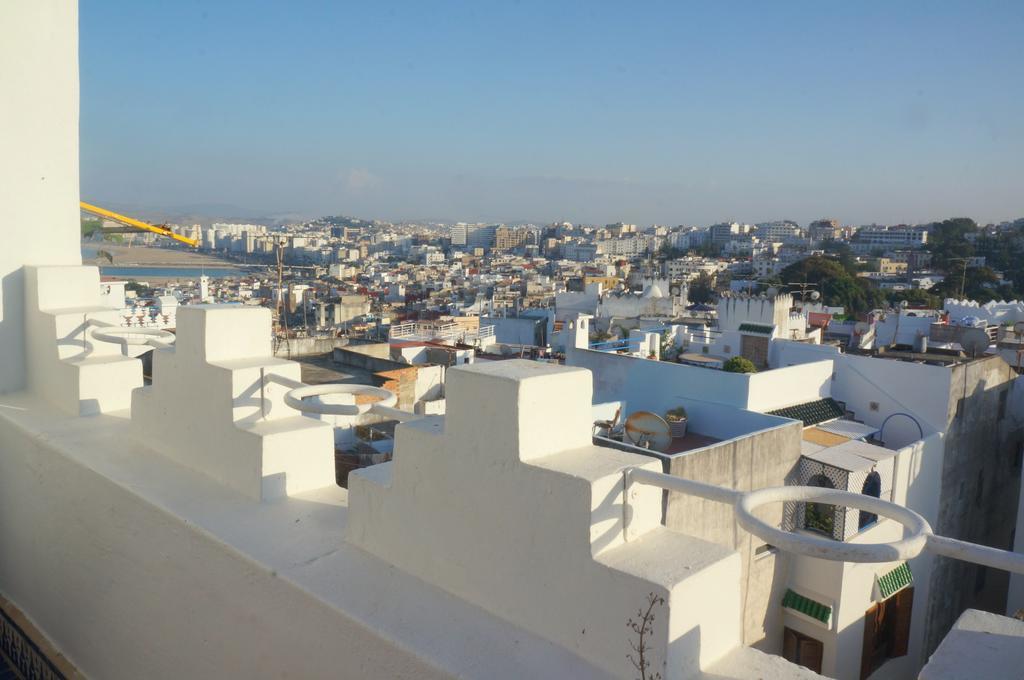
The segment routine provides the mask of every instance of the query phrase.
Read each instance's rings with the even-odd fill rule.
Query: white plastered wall
[[[739,560],[735,552],[661,527],[661,491],[634,484],[628,506],[630,540],[624,540],[622,470],[633,465],[660,471],[660,463],[649,458],[591,446],[591,375],[583,370],[515,360],[448,369],[447,415],[404,423],[397,428],[394,461],[351,473],[348,538],[352,543],[420,578],[561,645],[614,674],[628,675],[629,632],[625,625],[652,593],[666,599],[659,611],[652,640],[654,668],[667,678],[685,678],[733,649],[740,641]]]
[[[183,307],[179,313],[178,337],[174,349],[155,350],[153,361],[153,385],[134,391],[132,405],[132,422],[157,451],[252,498],[272,498],[329,485],[334,482],[333,433],[330,424],[304,416],[284,403],[283,397],[290,387],[272,382],[273,375],[298,382],[301,367],[295,362],[274,358],[271,352],[270,309],[238,306],[198,305]]]
[[[0,230],[0,289],[0,393],[19,390],[26,384],[24,328],[24,292],[23,265],[81,265],[79,241],[78,112],[78,4],[70,0],[11,0],[0,3],[0,92],[4,101],[0,108],[0,204],[3,208]]]

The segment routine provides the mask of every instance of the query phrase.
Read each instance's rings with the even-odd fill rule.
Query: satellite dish
[[[680,287],[678,286],[671,286],[670,291],[672,296],[677,297],[680,295]]]
[[[979,328],[966,328],[960,334],[959,343],[965,352],[974,359],[988,349],[990,343],[990,339],[987,332],[983,329]]]
[[[766,297],[772,300],[776,298],[779,292],[778,288],[773,286],[768,288],[765,292]]]
[[[821,295],[820,292],[816,291],[811,291],[810,294],[810,299],[815,301],[819,299],[820,299]]]
[[[869,323],[864,322],[857,322],[854,327],[854,335],[863,335],[869,331],[870,327]]]
[[[624,433],[631,443],[641,448],[651,449],[657,451],[666,451],[671,444],[672,440],[671,429],[668,423],[658,415],[645,411],[637,411],[628,417],[624,424]]]
[[[1019,321],[1014,324],[1013,327],[1014,332],[1019,336],[1024,334],[1024,321]]]

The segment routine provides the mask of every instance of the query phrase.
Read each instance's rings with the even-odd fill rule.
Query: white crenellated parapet
[[[132,423],[154,448],[180,463],[212,477],[224,485],[255,499],[269,499],[334,484],[333,433],[329,424],[305,417],[285,403],[284,396],[300,379],[300,364],[272,357],[270,310],[265,308],[221,305],[184,306],[179,310],[176,348],[153,350],[153,385],[136,391],[132,403]]]
[[[118,326],[117,312],[100,303],[99,272],[96,266],[64,266],[26,266],[24,270],[25,282],[25,329],[28,389],[69,413],[84,415],[122,410],[130,407],[132,390],[143,385],[141,361],[122,355],[121,345],[96,338],[92,335],[100,326]]]
[[[624,471],[633,466],[658,471],[661,463],[646,457],[592,445],[592,376],[587,370],[512,359],[449,369],[447,376],[447,415],[405,422],[397,427],[394,460],[350,473],[347,540],[399,568],[568,649],[620,678],[637,675],[627,656],[638,638],[626,625],[653,596],[665,601],[655,606],[652,631],[646,638],[649,678],[654,671],[667,679],[690,677],[740,644],[739,555],[724,547],[671,531],[661,525],[661,489],[633,484],[626,503]],[[628,512],[628,537],[623,522]]]
[[[981,305],[977,301],[964,299],[946,298],[944,302],[944,309],[949,315],[951,321],[958,321],[966,317],[977,317],[990,324],[998,325],[1013,324],[1024,320],[1024,301],[1015,300],[1009,301],[991,301]]]
[[[565,352],[570,352],[575,349],[588,349],[590,346],[590,327],[594,319],[593,315],[582,313],[574,313],[567,316],[563,321],[562,328],[560,332],[561,340]]]

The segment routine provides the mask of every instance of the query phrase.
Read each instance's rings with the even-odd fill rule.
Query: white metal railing
[[[935,535],[927,521],[917,513],[903,506],[874,497],[842,490],[800,486],[787,486],[744,492],[634,467],[624,471],[623,531],[626,539],[631,512],[629,506],[631,484],[641,484],[698,497],[733,506],[737,522],[750,533],[784,551],[832,561],[859,562],[887,562],[910,559],[924,551],[1018,574],[1024,574],[1024,554],[1002,550],[946,537]],[[886,543],[854,544],[786,531],[768,524],[754,515],[753,511],[762,505],[776,502],[822,502],[866,511],[900,522],[910,533],[900,540]]]
[[[449,343],[460,342],[471,344],[480,341],[495,337],[495,327],[491,325],[485,325],[475,329],[469,329],[457,323],[451,322],[445,323],[423,322],[408,322],[391,326],[388,337],[393,340],[409,340],[440,341]]]
[[[150,346],[157,349],[165,349],[172,348],[177,337],[168,331],[156,328],[127,328],[92,318],[85,318],[85,329],[83,333],[83,343],[86,347],[89,339],[120,345],[124,355],[129,356],[129,346]]]
[[[397,396],[388,390],[372,386],[336,383],[316,385],[311,385],[273,373],[267,373],[265,368],[260,368],[260,392],[261,414],[265,418],[267,414],[266,386],[271,382],[289,388],[283,399],[287,405],[305,414],[326,415],[341,415],[356,416],[368,413],[403,422],[419,419],[420,415],[396,408]],[[364,394],[379,398],[376,402],[364,404],[331,404],[312,400],[311,398],[333,394]]]

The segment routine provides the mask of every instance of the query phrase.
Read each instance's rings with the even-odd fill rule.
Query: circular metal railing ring
[[[397,396],[389,390],[372,386],[341,384],[322,384],[300,387],[291,390],[284,395],[284,400],[287,405],[304,413],[312,413],[324,415],[359,415],[368,412],[372,406],[378,405],[389,407],[394,406],[397,402]],[[330,404],[307,401],[307,399],[332,394],[350,394],[375,396],[379,399],[373,403],[355,404]]]
[[[176,338],[175,334],[165,330],[153,328],[126,328],[111,326],[104,326],[91,329],[91,337],[96,340],[121,345],[122,351],[126,354],[128,346],[140,346],[149,345],[155,342],[168,345],[174,344]]]
[[[842,490],[815,487],[794,486],[769,488],[743,494],[735,503],[736,520],[745,530],[781,550],[826,560],[856,562],[887,562],[908,560],[918,555],[924,548],[932,531],[927,521],[917,513],[902,506],[870,496]],[[753,510],[763,505],[779,502],[820,502],[870,512],[893,520],[903,525],[910,533],[900,540],[886,543],[851,543],[778,529],[753,515]]]

